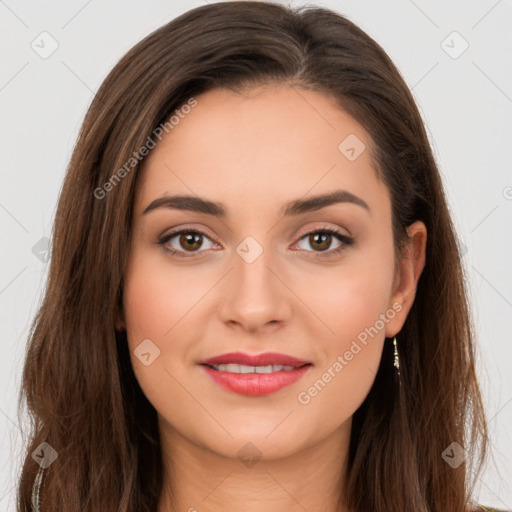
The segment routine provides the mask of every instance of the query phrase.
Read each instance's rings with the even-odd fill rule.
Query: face
[[[141,388],[158,413],[162,434],[177,443],[181,439],[225,457],[234,457],[250,441],[267,459],[280,458],[306,448],[350,427],[352,415],[369,392],[379,365],[385,336],[391,337],[400,330],[409,308],[414,286],[414,265],[405,262],[401,272],[395,271],[390,198],[386,186],[377,178],[370,153],[371,141],[364,129],[323,94],[284,86],[265,86],[240,94],[217,89],[196,97],[197,103],[147,156],[137,186],[131,246],[126,271],[121,328],[126,328],[132,364]],[[201,361],[228,353],[243,353],[250,356],[273,352],[309,363],[300,369],[269,368],[250,368],[251,375],[239,373],[240,367],[209,368]],[[172,203],[158,198],[180,195],[217,203],[201,210],[193,200]],[[313,198],[337,194],[333,201],[308,202]]]

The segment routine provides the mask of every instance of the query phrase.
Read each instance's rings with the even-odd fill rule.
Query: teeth
[[[219,365],[210,365],[214,368],[219,371],[224,371],[234,373],[238,373],[245,374],[252,373],[265,374],[282,371],[289,371],[295,369],[295,366],[283,365],[252,366],[237,364],[221,364]]]

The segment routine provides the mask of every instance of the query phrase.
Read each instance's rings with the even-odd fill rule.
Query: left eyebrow
[[[281,211],[283,216],[291,216],[313,211],[338,203],[351,203],[359,206],[365,209],[369,212],[371,211],[367,203],[361,198],[345,190],[337,190],[327,194],[318,195],[305,200],[295,200],[287,203]]]
[[[337,190],[327,194],[318,195],[305,200],[299,199],[286,203],[280,212],[284,216],[294,216],[313,211],[338,203],[351,203],[359,206],[370,212],[370,208],[364,200],[357,196],[345,190]],[[179,195],[163,196],[152,201],[145,209],[142,213],[144,215],[159,208],[166,208],[192,211],[223,218],[226,218],[226,209],[223,204],[195,196]]]

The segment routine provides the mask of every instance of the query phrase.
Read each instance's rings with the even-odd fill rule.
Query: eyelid
[[[321,231],[326,231],[339,234],[342,237],[349,239],[353,238],[352,237],[346,228],[347,233],[343,233],[342,228],[338,226],[333,226],[322,224],[322,225],[309,228],[305,229],[299,236],[298,234],[298,239],[301,239],[308,235]]]
[[[188,232],[198,234],[211,240],[215,245],[221,245],[214,237],[205,232],[204,228],[197,228],[190,225],[183,225],[176,228],[159,237],[157,244],[164,246],[164,249],[172,254],[178,254],[182,256],[187,257],[193,256],[207,251],[203,250],[199,251],[194,251],[186,255],[186,251],[181,250],[177,250],[173,248],[165,247],[165,246],[169,241],[172,238],[183,233],[184,232]]]
[[[327,258],[337,256],[347,249],[347,247],[353,245],[355,242],[354,238],[350,235],[344,234],[339,227],[335,227],[323,225],[318,227],[312,228],[302,234],[294,245],[298,243],[310,235],[318,233],[328,233],[337,239],[342,244],[338,247],[324,251],[304,251],[310,253],[317,258]]]

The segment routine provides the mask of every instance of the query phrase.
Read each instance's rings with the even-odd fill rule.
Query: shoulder
[[[512,512],[512,511],[503,509],[498,509],[481,505],[479,505],[474,508],[468,509],[468,512]]]

